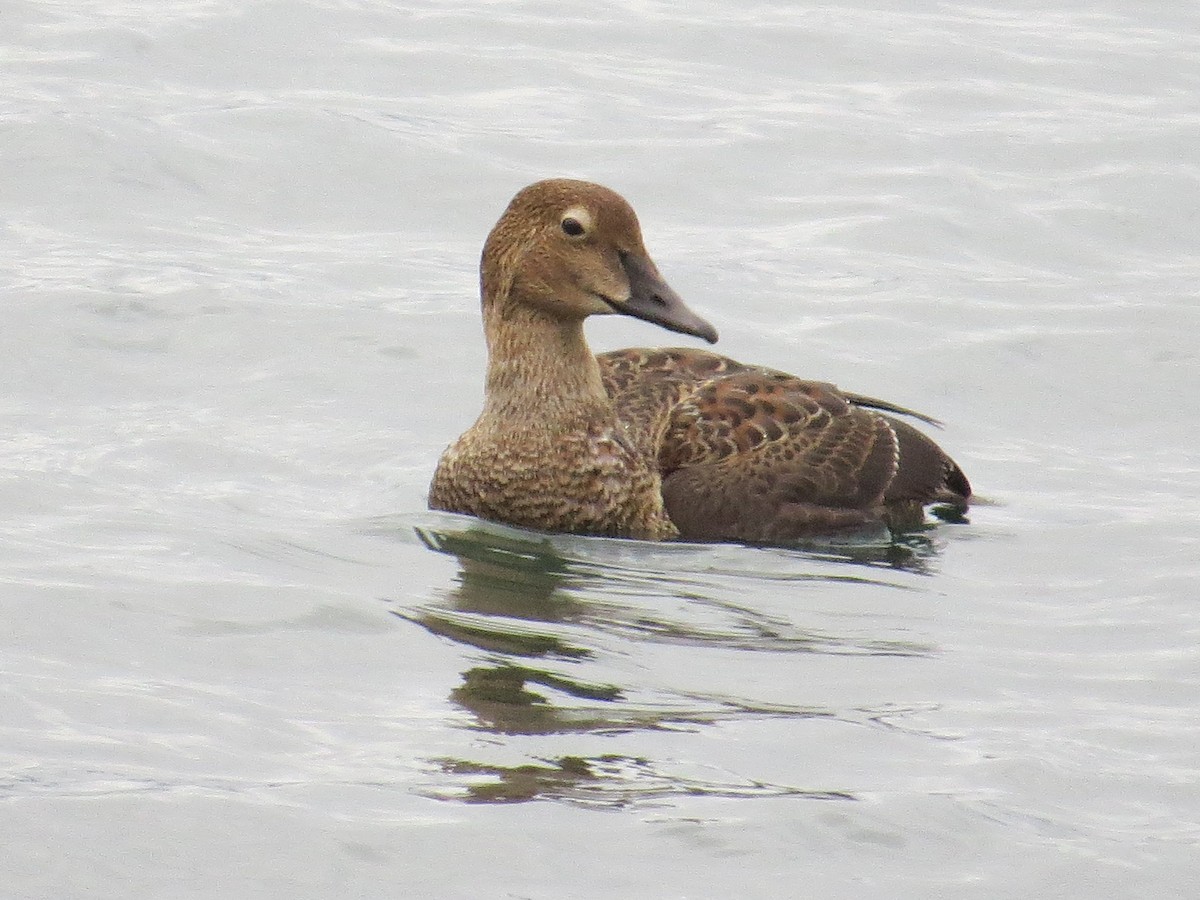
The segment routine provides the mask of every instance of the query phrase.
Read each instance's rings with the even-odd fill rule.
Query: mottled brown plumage
[[[592,356],[581,329],[586,316],[617,311],[715,342],[716,330],[690,311],[661,278],[643,245],[636,216],[621,196],[596,184],[554,179],[532,185],[518,194],[488,237],[481,266],[483,310],[489,357],[485,408],[476,423],[442,455],[429,494],[429,506],[543,530],[644,538],[779,543],[886,523],[905,528],[923,519],[923,505],[943,501],[965,510],[971,490],[960,468],[930,439],[895,414],[931,420],[904,408],[762,367],[749,366],[706,351],[630,349]]]

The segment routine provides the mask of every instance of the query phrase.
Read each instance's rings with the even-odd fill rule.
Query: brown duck
[[[484,409],[475,424],[443,453],[430,487],[429,507],[540,530],[638,538],[776,543],[879,526],[908,527],[923,520],[924,504],[943,503],[965,511],[972,490],[963,472],[930,438],[888,412],[932,421],[905,408],[695,349],[630,349],[594,355],[584,339],[583,322],[590,315],[621,313],[715,343],[716,329],[689,309],[663,279],[646,251],[635,212],[620,195],[595,183],[560,179],[537,182],[515,196],[485,242],[481,266],[482,311],[489,356]]]

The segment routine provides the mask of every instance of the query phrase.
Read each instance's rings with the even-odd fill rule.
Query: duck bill
[[[607,301],[614,311],[656,324],[669,330],[701,338],[713,344],[718,340],[717,331],[712,325],[689,309],[683,301],[665,281],[647,256],[638,253],[622,252],[621,261],[630,285],[630,295],[624,302]]]

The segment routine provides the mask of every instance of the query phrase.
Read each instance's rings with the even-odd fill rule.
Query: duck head
[[[717,340],[716,328],[691,311],[663,279],[644,246],[636,213],[620,195],[596,183],[565,179],[554,179],[536,182],[517,193],[486,240],[481,265],[481,282],[485,319],[508,316],[522,306],[559,322],[578,323],[589,315],[619,313],[652,322],[670,330],[699,337],[711,343]]]

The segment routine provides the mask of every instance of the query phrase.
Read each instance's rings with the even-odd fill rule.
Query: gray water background
[[[658,3],[52,2],[9,2],[0,6],[0,889],[2,897],[428,897],[435,898],[912,897],[1194,897],[1200,894],[1200,458],[1200,7],[1190,3]],[[474,271],[485,232],[519,186],[552,174],[592,178],[622,191],[639,211],[649,248],[672,285],[722,331],[721,351],[917,407],[948,423],[939,436],[990,503],[906,553],[670,546],[525,535],[423,511],[434,460],[479,410],[484,359]],[[588,326],[596,348],[681,342],[641,322],[602,320]]]

